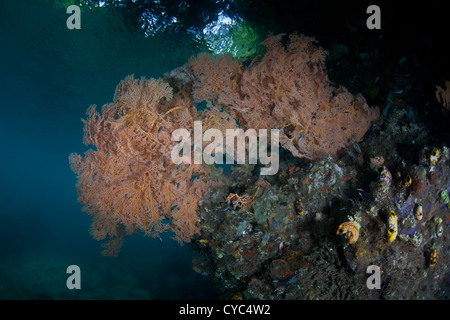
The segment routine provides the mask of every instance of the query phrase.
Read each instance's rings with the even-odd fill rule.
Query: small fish
[[[277,226],[277,222],[276,221],[272,221],[271,224],[273,228],[274,226],[275,230],[278,230]]]
[[[209,242],[209,240],[205,239],[201,239],[197,240],[198,243],[204,246],[206,246]]]
[[[261,242],[263,246],[266,245],[269,240],[270,236],[270,233],[266,233],[263,238]]]
[[[363,195],[359,190],[358,193],[362,200],[364,200],[364,196]]]
[[[284,247],[284,242],[282,241],[279,246],[279,250],[282,251]]]
[[[286,284],[286,286],[293,284],[297,282],[297,277],[295,274]]]
[[[352,206],[356,206],[356,202],[350,198],[349,197],[350,202],[354,205]]]

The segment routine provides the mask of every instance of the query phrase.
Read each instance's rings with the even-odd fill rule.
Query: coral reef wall
[[[191,58],[186,65],[167,74],[161,79],[134,79],[131,75],[118,84],[113,103],[103,106],[100,114],[93,105],[87,111],[88,118],[84,121],[84,143],[96,147],[83,155],[73,154],[69,158],[73,170],[78,176],[77,190],[85,211],[93,217],[91,229],[93,237],[98,240],[106,240],[104,254],[113,256],[117,254],[124,236],[140,231],[155,237],[165,230],[173,231],[177,240],[187,243],[199,230],[197,213],[198,203],[210,188],[219,184],[213,179],[218,171],[203,165],[186,164],[176,165],[172,163],[171,152],[174,145],[170,136],[175,129],[185,128],[192,132],[193,120],[203,120],[203,129],[214,128],[223,130],[227,128],[279,129],[281,145],[297,157],[317,159],[336,154],[338,150],[361,140],[373,120],[378,117],[378,111],[369,107],[362,95],[352,95],[344,87],[335,88],[330,85],[325,69],[325,51],[315,46],[313,38],[292,34],[286,46],[282,44],[282,34],[268,37],[262,44],[267,50],[263,57],[257,57],[248,67],[227,55],[213,56],[204,52]],[[207,109],[199,113],[194,103],[207,100]]]

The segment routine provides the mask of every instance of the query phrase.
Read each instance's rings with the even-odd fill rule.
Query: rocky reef
[[[224,173],[224,185],[199,203],[202,233],[190,243],[203,257],[194,261],[193,268],[196,272],[212,277],[224,299],[449,299],[449,277],[448,264],[449,252],[448,229],[450,218],[448,193],[450,189],[449,149],[444,145],[433,145],[423,124],[403,108],[393,105],[369,131],[363,141],[343,150],[336,156],[313,162],[295,158],[287,152],[281,154],[280,170],[276,176],[259,177],[258,168],[252,165],[233,166],[230,173]],[[366,270],[372,264],[381,269],[381,285],[379,289],[368,289],[366,282],[370,274]]]

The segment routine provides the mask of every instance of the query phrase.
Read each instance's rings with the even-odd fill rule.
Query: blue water
[[[190,55],[199,51],[199,45],[178,35],[146,37],[126,24],[121,17],[113,14],[82,13],[82,30],[67,30],[65,8],[50,1],[6,1],[0,1],[0,111],[0,299],[200,299],[216,298],[216,293],[208,278],[197,274],[192,270],[191,260],[198,255],[187,245],[180,246],[167,234],[163,234],[163,242],[137,234],[127,238],[119,256],[113,259],[101,257],[101,245],[89,235],[90,217],[81,211],[75,188],[76,178],[69,166],[68,155],[72,152],[82,153],[88,148],[82,144],[82,124],[80,120],[90,104],[102,105],[111,102],[117,83],[127,75],[157,77],[185,63]],[[69,290],[66,286],[66,268],[73,263],[81,268],[81,290]]]

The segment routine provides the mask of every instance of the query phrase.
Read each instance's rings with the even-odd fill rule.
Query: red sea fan
[[[326,52],[322,49],[315,46],[313,38],[292,34],[286,46],[281,43],[281,35],[271,36],[262,43],[268,50],[262,59],[244,72],[240,84],[243,100],[230,107],[240,111],[250,127],[257,128],[279,128],[281,145],[292,152],[293,156],[316,159],[335,154],[338,150],[362,139],[372,121],[378,117],[378,111],[368,107],[364,98],[360,95],[354,96],[343,87],[335,88],[330,86],[325,67],[325,60]]]
[[[97,148],[86,151],[85,155],[71,154],[69,159],[73,171],[78,175],[77,190],[84,210],[93,217],[91,233],[96,240],[105,240],[103,255],[117,255],[124,236],[140,231],[151,236],[156,236],[167,230],[172,230],[179,241],[188,241],[199,229],[196,213],[198,202],[214,183],[203,179],[206,171],[190,165],[171,165],[171,132],[178,127],[190,128],[193,119],[189,102],[179,97],[174,99],[171,88],[165,81],[152,79],[136,79],[128,77],[118,85],[113,103],[104,106],[101,113],[97,112],[94,105],[87,110],[88,118],[84,121],[84,142]],[[166,218],[169,223],[162,223]]]
[[[257,129],[280,129],[280,144],[295,156],[311,159],[318,159],[335,154],[340,149],[361,140],[373,121],[379,117],[378,110],[369,107],[362,96],[349,93],[344,87],[335,88],[330,85],[325,67],[326,52],[315,45],[313,38],[292,34],[286,46],[281,41],[283,34],[269,37],[262,44],[267,50],[264,56],[246,68],[228,56],[213,59],[210,55],[203,54],[190,61],[195,79],[193,94],[196,100],[213,100],[235,116],[243,127]]]

